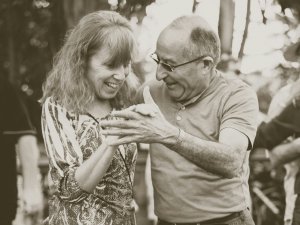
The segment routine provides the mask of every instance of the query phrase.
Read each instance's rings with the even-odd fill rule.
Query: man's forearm
[[[189,134],[185,133],[183,141],[182,139],[176,145],[177,140],[173,141],[173,143],[165,143],[166,146],[186,158],[192,162],[196,165],[212,173],[228,178],[234,177],[237,173],[241,165],[242,160],[240,160],[240,156],[237,150],[227,145],[215,142],[209,141],[204,140]]]

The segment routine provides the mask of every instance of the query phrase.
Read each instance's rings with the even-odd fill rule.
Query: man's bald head
[[[202,17],[194,15],[189,15],[187,16],[183,16],[178,18],[173,21],[162,31],[161,36],[168,32],[178,33],[178,35],[172,35],[177,39],[185,39],[185,45],[182,54],[187,57],[197,57],[203,55],[210,56],[214,61],[215,66],[219,62],[220,56],[220,41],[218,36],[207,22]]]

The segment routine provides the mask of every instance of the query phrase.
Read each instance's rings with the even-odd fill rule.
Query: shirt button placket
[[[180,107],[178,113],[177,111],[176,119],[177,121],[181,121],[182,119],[182,117],[180,113],[181,111],[185,110],[185,106],[183,105],[178,106]]]

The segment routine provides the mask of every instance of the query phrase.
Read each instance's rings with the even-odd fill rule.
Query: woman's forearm
[[[82,165],[78,167],[75,174],[75,178],[79,185],[82,189],[88,192],[92,192],[103,177],[105,174],[112,160],[116,150],[117,150],[117,146],[108,146],[104,141],[103,144],[92,154],[90,158],[85,161]]]

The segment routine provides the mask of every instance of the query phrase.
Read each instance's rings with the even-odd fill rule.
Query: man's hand
[[[124,120],[119,120],[101,121],[101,126],[110,128],[112,129],[105,129],[102,133],[105,135],[109,135],[120,136],[121,138],[109,144],[112,145],[117,145],[134,142],[151,143],[163,143],[164,141],[168,142],[168,139],[176,137],[178,133],[178,129],[169,123],[164,117],[159,108],[154,101],[150,93],[149,87],[145,87],[143,93],[144,100],[145,104],[136,105],[120,111],[116,111],[112,112],[112,115],[117,117],[124,118]]]

